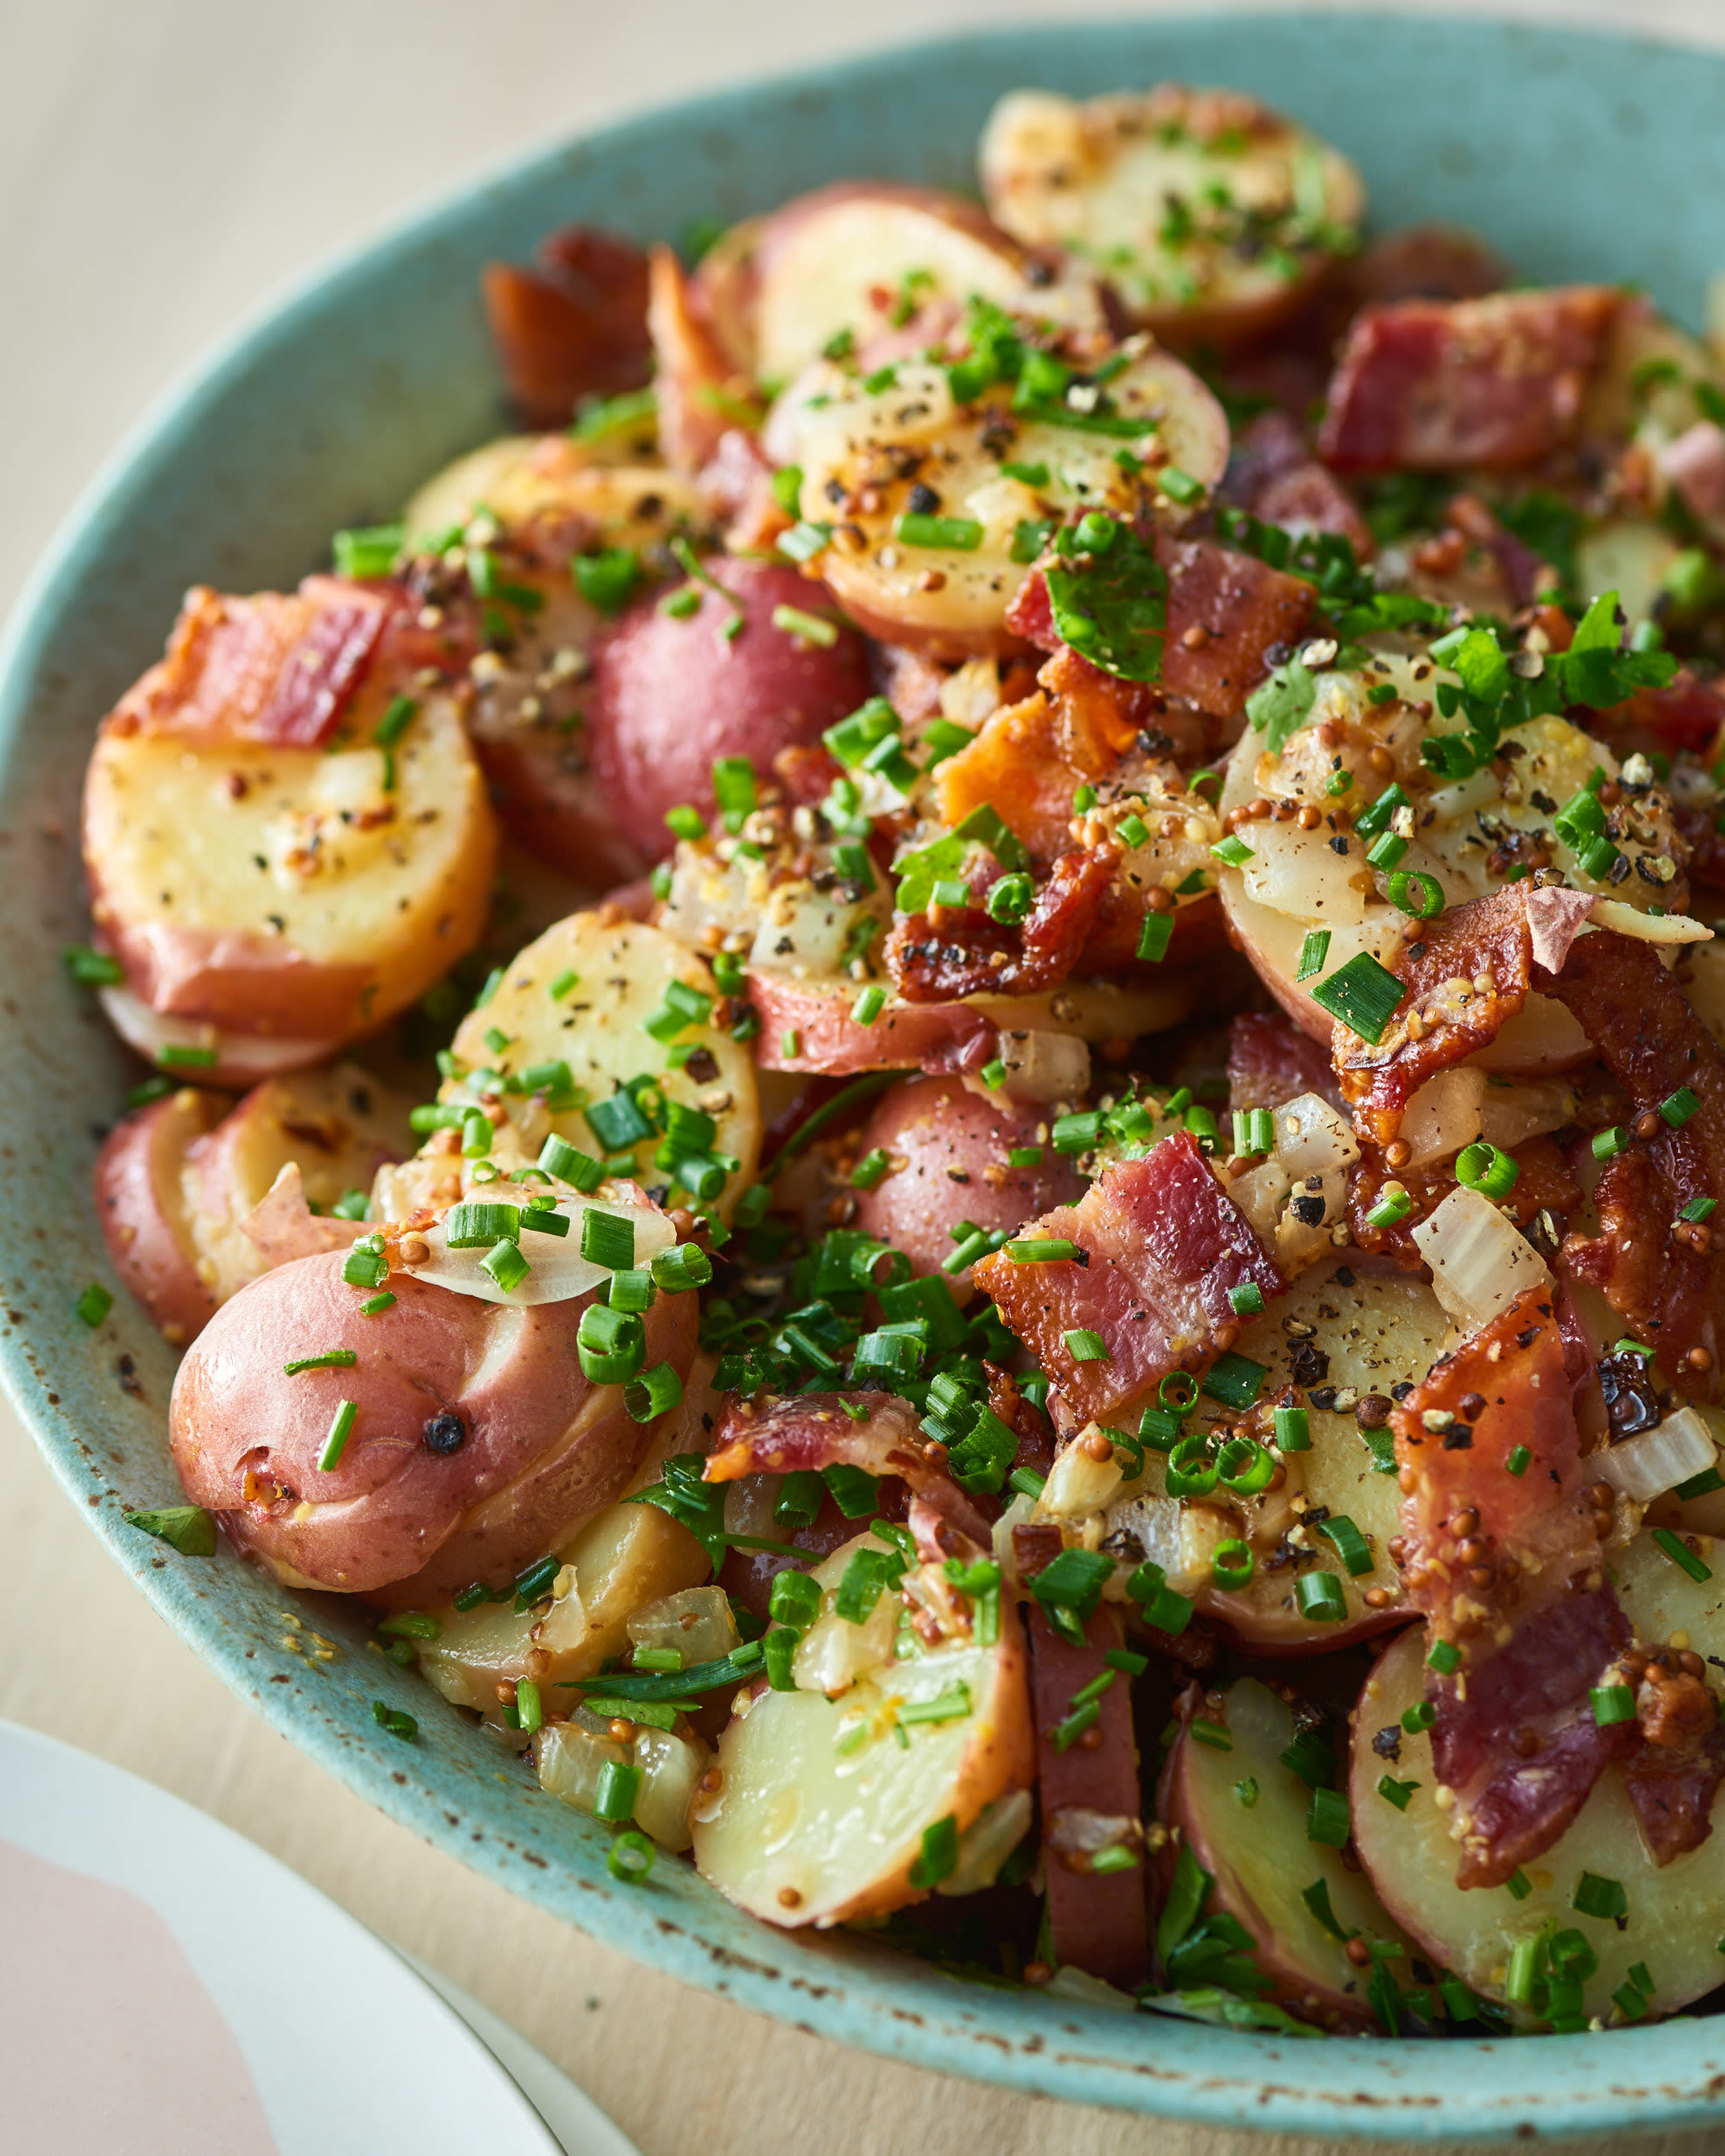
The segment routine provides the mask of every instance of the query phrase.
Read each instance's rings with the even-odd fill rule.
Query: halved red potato
[[[1046,1121],[1012,1103],[981,1098],[955,1079],[920,1078],[894,1087],[880,1099],[856,1139],[859,1154],[881,1150],[888,1156],[887,1172],[859,1195],[855,1226],[904,1252],[917,1274],[943,1274],[963,1299],[973,1290],[969,1269],[948,1270],[959,1238],[950,1232],[963,1220],[990,1232],[1017,1228],[1057,1206],[1076,1202],[1084,1186],[1069,1161],[1037,1136]],[[1035,1165],[1013,1168],[1007,1152],[1019,1146],[1038,1150],[1043,1158]]]
[[[1220,868],[1218,884],[1230,923],[1261,979],[1297,1025],[1327,1044],[1333,1022],[1295,977],[1308,932],[1329,930],[1325,975],[1362,950],[1387,960],[1408,928],[1408,918],[1387,901],[1387,876],[1365,864],[1368,840],[1352,834],[1353,818],[1392,782],[1401,786],[1411,806],[1400,813],[1410,843],[1397,868],[1434,876],[1451,906],[1499,888],[1511,867],[1558,866],[1575,888],[1594,891],[1637,914],[1681,908],[1687,889],[1675,861],[1670,799],[1657,787],[1628,797],[1611,813],[1611,837],[1634,872],[1614,885],[1589,879],[1553,826],[1554,813],[1586,784],[1596,765],[1615,779],[1621,767],[1598,740],[1559,718],[1540,718],[1514,730],[1521,756],[1492,762],[1464,780],[1440,783],[1420,760],[1421,741],[1454,730],[1433,713],[1434,684],[1452,678],[1427,658],[1386,654],[1358,672],[1318,669],[1311,716],[1272,754],[1258,730],[1244,732],[1227,764],[1220,806],[1225,815],[1267,798],[1273,812],[1239,828],[1251,857]],[[1535,995],[1473,1062],[1481,1069],[1537,1075],[1586,1062],[1593,1053],[1572,1014],[1552,999]],[[1397,700],[1371,705],[1367,692],[1380,684],[1395,688]],[[1320,821],[1308,830],[1297,818],[1301,808],[1316,808]]]
[[[608,817],[643,862],[650,864],[670,852],[674,842],[664,822],[666,811],[686,803],[710,813],[714,801],[712,765],[718,758],[744,757],[767,779],[781,749],[810,745],[869,699],[872,685],[869,649],[822,586],[783,563],[715,557],[706,569],[723,593],[699,585],[698,607],[686,617],[667,615],[653,599],[637,604],[604,633],[596,644],[587,723],[587,749]]]
[[[110,1261],[118,1275],[172,1344],[179,1345],[195,1337],[218,1306],[211,1288],[199,1275],[185,1173],[188,1148],[212,1131],[232,1104],[228,1097],[184,1087],[120,1122],[102,1145],[94,1170],[94,1196]]]
[[[699,1796],[691,1817],[696,1867],[731,1900],[761,1919],[785,1927],[828,1926],[885,1914],[922,1898],[932,1885],[913,1879],[926,1831],[952,1819],[960,1838],[994,1804],[1032,1785],[1033,1750],[1023,1638],[1014,1605],[1002,1603],[998,1643],[982,1646],[962,1633],[905,1659],[892,1658],[891,1635],[836,1698],[818,1689],[773,1691],[763,1682],[739,1696],[718,1750],[718,1789]],[[897,1607],[888,1591],[875,1608]],[[835,1615],[831,1623],[862,1633]]]
[[[160,1056],[163,1044],[137,1014],[191,1035],[180,1056],[206,1058],[199,1075],[246,1080],[317,1059],[413,1002],[478,940],[488,904],[496,837],[481,777],[455,701],[443,691],[425,694],[413,721],[388,755],[369,743],[390,698],[381,684],[367,684],[350,713],[350,745],[329,749],[187,739],[173,730],[104,725],[87,771],[83,849],[99,935],[128,971],[126,987],[104,992],[112,1014],[132,1044]]]
[[[1226,1733],[1226,1744],[1194,1739],[1195,1716],[1184,1715],[1160,1786],[1158,1812],[1214,1883],[1208,1914],[1226,1912],[1252,1935],[1252,1959],[1274,1987],[1269,1996],[1301,2016],[1332,2028],[1363,2028],[1377,2020],[1367,1996],[1371,1969],[1351,1961],[1345,1943],[1355,1935],[1399,1952],[1391,1973],[1405,1982],[1409,1941],[1362,1874],[1346,1862],[1341,1849],[1310,1839],[1306,1833],[1312,1791],[1283,1760],[1298,1727],[1291,1705],[1262,1681],[1243,1677],[1223,1692],[1220,1713],[1206,1700],[1199,1727]],[[1320,1883],[1342,1937],[1322,1922],[1304,1896]],[[1387,1809],[1374,1795],[1364,1801]]]
[[[887,385],[827,361],[805,370],[781,414],[794,462],[801,472],[800,515],[831,528],[832,538],[816,557],[827,584],[853,620],[871,635],[942,658],[960,659],[1017,649],[1006,613],[1030,570],[1019,526],[1098,510],[1128,522],[1158,505],[1155,472],[1173,467],[1208,489],[1221,478],[1229,450],[1226,419],[1212,393],[1187,367],[1144,338],[1119,348],[1126,364],[1105,384],[1117,419],[1144,422],[1135,436],[1086,430],[1077,406],[1070,423],[1003,410],[1004,397],[957,404],[947,367],[920,358],[896,364]],[[906,516],[957,526],[963,543],[924,543],[928,523],[904,524]],[[1045,480],[1012,475],[1006,467],[1047,473]]]
[[[651,1441],[651,1430],[626,1413],[621,1385],[593,1385],[580,1370],[574,1335],[590,1295],[524,1309],[499,1306],[392,1274],[392,1306],[367,1317],[363,1292],[344,1283],[341,1254],[281,1265],[244,1288],[206,1326],[179,1369],[170,1408],[175,1463],[190,1498],[219,1514],[233,1538],[290,1583],[382,1595],[398,1608],[440,1601],[475,1579],[500,1588],[627,1488]],[[646,1367],[665,1361],[686,1375],[696,1350],[694,1297],[662,1294],[644,1317]],[[329,1469],[319,1465],[343,1401],[357,1407],[345,1445]],[[349,1351],[354,1362],[285,1374],[289,1363]]]
[[[549,929],[509,963],[491,997],[462,1021],[452,1052],[469,1076],[445,1084],[444,1098],[474,1096],[474,1073],[490,1072],[497,1081],[562,1063],[574,1088],[591,1104],[607,1100],[631,1081],[647,1075],[665,1101],[710,1117],[715,1126],[710,1155],[736,1162],[707,1205],[722,1216],[752,1177],[761,1140],[760,1102],[750,1050],[721,1025],[687,1016],[705,996],[709,1012],[718,999],[706,961],[656,927],[580,912]],[[516,1118],[530,1159],[551,1131],[597,1158],[631,1152],[636,1176],[647,1187],[663,1187],[670,1174],[654,1163],[660,1140],[656,1132],[615,1149],[593,1130],[581,1107],[548,1110],[542,1093],[512,1094],[495,1089]],[[671,990],[693,1000],[681,1027],[665,998]],[[672,1047],[693,1051],[674,1064]]]
[[[1060,279],[974,203],[935,189],[879,181],[838,181],[786,204],[767,216],[733,229],[704,258],[694,277],[694,304],[706,316],[732,362],[765,384],[782,384],[839,338],[858,348],[920,316],[940,317],[942,328],[974,296],[1032,318],[1087,330],[1101,327],[1102,313],[1094,279],[1082,272]]]
[[[511,1598],[460,1610],[446,1600],[424,1611],[438,1624],[435,1638],[416,1641],[419,1670],[446,1699],[486,1714],[495,1713],[499,1683],[511,1686],[524,1677],[539,1683],[548,1711],[565,1711],[568,1697],[557,1688],[597,1672],[607,1660],[624,1653],[640,1614],[706,1582],[712,1570],[706,1551],[689,1531],[656,1505],[619,1501],[608,1505],[553,1551],[561,1562],[546,1609],[541,1601],[518,1613]],[[658,1480],[665,1456],[705,1445],[700,1414],[712,1410],[712,1357],[697,1356],[680,1407],[654,1427],[652,1442],[633,1479],[637,1489]]]
[[[1312,134],[1244,93],[1163,84],[1150,91],[1104,97],[1083,104],[1049,92],[1019,91],[1000,99],[986,124],[980,147],[981,179],[989,210],[1002,226],[1029,245],[1058,248],[1106,278],[1135,321],[1184,346],[1228,346],[1261,335],[1302,308],[1339,259],[1356,249],[1365,198],[1360,175],[1350,161]]]
[[[1653,2010],[1668,2014],[1716,1988],[1719,1979],[1718,1940],[1725,1929],[1725,1836],[1715,1832],[1700,1846],[1658,1867],[1643,1840],[1619,1764],[1609,1764],[1572,1823],[1552,1849],[1523,1869],[1529,1891],[1519,1901],[1502,1890],[1457,1887],[1458,1845],[1432,1769],[1429,1736],[1405,1733],[1400,1718],[1424,1698],[1426,1634],[1421,1627],[1396,1641],[1374,1667],[1355,1712],[1350,1790],[1356,1848],[1386,1907],[1431,1956],[1484,1996],[1502,2001],[1513,1945],[1548,1925],[1580,1930],[1599,1960],[1597,1972],[1585,1982],[1584,2010],[1609,2016],[1612,1995],[1641,1962],[1654,1977]],[[1614,1557],[1615,1592],[1641,1641],[1689,1647],[1709,1657],[1725,1654],[1725,1605],[1717,1546],[1709,1548],[1711,1577],[1694,1583],[1645,1534]],[[1576,1910],[1573,1896],[1584,1871],[1623,1885],[1628,1909],[1621,1922],[1591,1918]],[[1420,1784],[1403,1812],[1377,1794],[1385,1768],[1395,1778]],[[1377,1734],[1399,1745],[1399,1757],[1386,1758],[1372,1749]]]
[[[1430,1288],[1416,1277],[1354,1257],[1310,1270],[1235,1340],[1234,1352],[1265,1368],[1257,1405],[1243,1420],[1202,1398],[1188,1427],[1242,1428],[1267,1445],[1273,1442],[1273,1405],[1291,1397],[1307,1410],[1311,1449],[1275,1452],[1283,1473],[1274,1486],[1256,1495],[1236,1496],[1219,1486],[1209,1497],[1170,1498],[1165,1457],[1151,1452],[1144,1473],[1107,1499],[1103,1525],[1164,1569],[1168,1584],[1251,1651],[1277,1655],[1331,1650],[1406,1620],[1409,1613],[1386,1545],[1398,1530],[1400,1495],[1394,1471],[1383,1472],[1363,1431],[1386,1429],[1392,1385],[1420,1382],[1452,1339],[1451,1326]],[[1300,1608],[1295,1582],[1320,1570],[1333,1576],[1345,1608],[1339,1620],[1310,1617]],[[1255,1560],[1251,1580],[1238,1589],[1218,1585],[1212,1569],[1218,1544],[1243,1539]],[[1371,1564],[1353,1575],[1338,1543],[1323,1531],[1327,1521],[1351,1521]]]
[[[1138,1037],[1177,1025],[1194,1007],[1199,987],[1189,973],[1176,970],[1143,987],[1075,980],[1048,993],[1023,997],[982,995],[936,1004],[890,999],[875,1020],[865,1025],[853,1016],[858,989],[853,981],[806,979],[756,966],[749,973],[749,995],[763,1024],[755,1046],[764,1069],[847,1075],[881,1069],[919,1068],[929,1073],[976,1073],[997,1056],[1007,1071],[1003,1088],[1013,1100],[1052,1101],[1082,1098],[1089,1079],[1088,1043]]]

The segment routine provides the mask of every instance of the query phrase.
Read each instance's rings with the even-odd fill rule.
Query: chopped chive
[[[1680,1539],[1678,1535],[1668,1528],[1659,1527],[1653,1531],[1652,1539],[1667,1557],[1690,1578],[1698,1583],[1704,1583],[1712,1577],[1711,1569]]]
[[[950,1814],[922,1831],[919,1853],[909,1870],[909,1883],[919,1892],[937,1885],[957,1871],[959,1854],[959,1835],[956,1814]]]
[[[638,1424],[649,1424],[681,1404],[683,1389],[681,1381],[674,1367],[668,1361],[663,1361],[625,1383],[624,1393],[625,1412]]]
[[[1230,834],[1220,841],[1214,843],[1208,849],[1212,856],[1231,867],[1239,867],[1256,857],[1254,851],[1235,834]]]
[[[1309,931],[1304,937],[1295,977],[1297,983],[1320,974],[1327,961],[1332,934],[1329,929]]]
[[[110,1291],[100,1283],[92,1282],[83,1290],[73,1305],[74,1313],[85,1326],[94,1329],[101,1325],[113,1307],[114,1298]]]
[[[895,520],[894,536],[901,544],[911,547],[975,552],[982,545],[985,528],[980,522],[967,518],[905,512]]]
[[[1430,1702],[1422,1700],[1404,1710],[1401,1718],[1402,1728],[1409,1734],[1416,1734],[1430,1728],[1435,1720],[1435,1708]]]
[[[1302,1576],[1295,1582],[1295,1600],[1302,1614],[1314,1622],[1334,1622],[1342,1620],[1346,1615],[1346,1596],[1339,1576],[1327,1571],[1319,1571]]]
[[[369,1317],[377,1315],[394,1306],[398,1298],[392,1292],[385,1291],[370,1297],[361,1305],[361,1314]]]
[[[580,1255],[586,1261],[615,1270],[633,1267],[636,1231],[632,1220],[593,1206],[584,1213],[581,1225]]]
[[[1698,1112],[1700,1106],[1698,1099],[1689,1087],[1680,1087],[1659,1104],[1657,1112],[1662,1119],[1672,1129],[1680,1128]]]
[[[331,545],[334,564],[338,575],[356,580],[367,580],[386,577],[404,547],[405,533],[400,523],[339,530],[333,535]]]
[[[1236,1801],[1245,1809],[1251,1809],[1257,1805],[1260,1793],[1259,1785],[1255,1777],[1246,1777],[1234,1785],[1232,1792]]]
[[[1368,953],[1360,952],[1311,990],[1312,999],[1371,1045],[1381,1042],[1384,1030],[1406,992],[1403,983]]]
[[[826,649],[835,646],[838,638],[838,625],[830,619],[788,605],[781,604],[774,607],[770,618],[772,626],[803,643]]]
[[[358,1360],[356,1351],[350,1349],[335,1349],[311,1354],[288,1362],[283,1365],[284,1375],[293,1376],[309,1369],[352,1367]]]
[[[1635,1691],[1628,1683],[1590,1688],[1590,1695],[1595,1724],[1604,1727],[1636,1720]]]
[[[1157,483],[1160,490],[1167,498],[1182,506],[1190,505],[1204,498],[1206,490],[1202,483],[1177,467],[1168,466],[1158,475]]]
[[[1520,1176],[1520,1166],[1513,1157],[1493,1144],[1480,1141],[1464,1149],[1456,1159],[1456,1171],[1458,1183],[1496,1201],[1507,1196]]]
[[[1573,1892],[1571,1906],[1579,1913],[1597,1919],[1610,1920],[1627,1915],[1628,1904],[1626,1891],[1619,1881],[1584,1871],[1579,1876]]]
[[[885,991],[877,984],[869,984],[860,992],[851,1007],[850,1016],[855,1022],[864,1027],[871,1025],[877,1020],[885,1006],[886,1000]]]
[[[1385,1773],[1377,1783],[1377,1793],[1400,1811],[1407,1811],[1412,1796],[1422,1785],[1414,1781],[1402,1782]]]
[[[1504,1464],[1509,1473],[1518,1477],[1524,1476],[1532,1458],[1531,1451],[1524,1445],[1518,1445],[1507,1456]]]
[[[1201,1717],[1195,1717],[1188,1723],[1188,1733],[1193,1741],[1218,1751],[1231,1751],[1233,1747],[1232,1737],[1225,1728]]]
[[[66,947],[61,953],[62,962],[72,979],[79,985],[91,987],[118,985],[126,978],[123,967],[110,955],[85,945],[74,944]]]
[[[1348,1801],[1344,1792],[1330,1788],[1320,1787],[1312,1789],[1306,1826],[1306,1838],[1314,1843],[1339,1848],[1346,1846],[1352,1830]]]
[[[1319,1524],[1317,1531],[1332,1543],[1350,1576],[1360,1576],[1371,1572],[1376,1566],[1370,1545],[1352,1520],[1346,1515],[1337,1515]]]
[[[389,1734],[405,1742],[417,1742],[419,1727],[415,1718],[403,1710],[391,1709],[384,1701],[374,1698],[370,1706],[374,1722]]]
[[[969,1686],[962,1681],[948,1687],[935,1697],[925,1701],[904,1702],[898,1709],[895,1720],[902,1726],[939,1723],[968,1716],[973,1712]]]
[[[213,1048],[170,1044],[156,1050],[156,1061],[171,1069],[208,1069],[215,1067],[218,1061],[217,1051]]]
[[[1433,1669],[1441,1675],[1451,1675],[1459,1665],[1461,1659],[1460,1651],[1451,1641],[1440,1640],[1434,1644],[1426,1658],[1427,1666]]]
[[[187,1556],[213,1556],[217,1542],[213,1516],[199,1506],[180,1506],[128,1511],[122,1514],[128,1525],[167,1544]]]
[[[317,1463],[320,1471],[331,1472],[338,1463],[348,1442],[358,1413],[357,1403],[345,1399],[340,1402],[331,1422],[325,1442]]]
[[[624,1883],[637,1884],[644,1883],[653,1870],[656,1857],[656,1846],[646,1834],[632,1827],[616,1835],[606,1855],[607,1870],[612,1877]]]
[[[1261,1313],[1265,1307],[1262,1290],[1255,1282],[1247,1282],[1227,1290],[1228,1299],[1236,1316],[1248,1316]]]
[[[1217,1358],[1202,1381],[1201,1391],[1226,1405],[1242,1408],[1252,1404],[1268,1372],[1268,1368],[1237,1353],[1228,1352]]]
[[[1311,1446],[1308,1411],[1303,1408],[1276,1407],[1274,1411],[1274,1441],[1283,1452],[1309,1451]]]
[[[1100,1334],[1091,1329],[1076,1328],[1066,1332],[1063,1336],[1065,1348],[1074,1362],[1080,1363],[1112,1361],[1112,1351]]]
[[[643,1777],[640,1765],[608,1759],[600,1770],[593,1798],[593,1816],[608,1822],[619,1823],[631,1818]]]
[[[1068,1238],[1031,1238],[1010,1239],[1003,1247],[1007,1257],[1013,1264],[1022,1264],[1076,1261],[1080,1256],[1080,1245]]]

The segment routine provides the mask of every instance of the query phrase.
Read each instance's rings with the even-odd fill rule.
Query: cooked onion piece
[[[1465,1332],[1478,1330],[1530,1287],[1551,1281],[1549,1270],[1539,1252],[1495,1205],[1479,1191],[1458,1186],[1412,1229],[1414,1240],[1433,1274],[1433,1293]]]
[[[982,185],[991,212],[1007,230],[1031,244],[1058,246],[1107,279],[1137,321],[1183,344],[1226,344],[1258,335],[1299,309],[1336,259],[1356,249],[1365,196],[1358,172],[1346,159],[1303,128],[1242,93],[1161,85],[1149,91],[1104,97],[1083,104],[1045,91],[1011,92],[994,107],[980,146]]]

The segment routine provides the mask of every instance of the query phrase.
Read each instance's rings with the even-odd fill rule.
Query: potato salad
[[[988,120],[974,195],[858,179],[653,243],[578,226],[483,279],[511,431],[334,535],[328,566],[283,592],[191,591],[160,659],[94,728],[82,818],[91,926],[66,962],[143,1067],[93,1177],[113,1271],[181,1356],[165,1435],[185,1502],[128,1513],[188,1564],[239,1564],[361,1608],[373,1649],[424,1679],[421,1712],[376,1703],[379,1746],[494,1744],[499,1773],[643,1896],[685,1866],[766,1926],[855,1928],[966,1980],[1301,2036],[1417,2039],[1608,2031],[1717,1998],[1725,1978],[1725,344],[1609,285],[1542,285],[1464,230],[1372,228],[1360,174],[1298,122],[1229,90],[1163,84],[1092,100],[1016,91]]]

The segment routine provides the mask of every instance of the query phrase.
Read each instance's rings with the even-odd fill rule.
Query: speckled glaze
[[[1188,2120],[1318,2134],[1448,2138],[1670,2128],[1716,2115],[1725,2092],[1725,2018],[1586,2037],[1467,2044],[1289,2041],[959,1984],[860,1939],[784,1935],[735,1913],[681,1864],[662,1862],[647,1888],[621,1887],[605,1871],[605,1833],[543,1796],[427,1688],[366,1650],[366,1629],[331,1601],[291,1596],[230,1556],[187,1560],[125,1527],[120,1510],[177,1498],[164,1432],[174,1358],[124,1295],[93,1336],[72,1313],[79,1289],[109,1275],[88,1193],[93,1133],[137,1076],[56,956],[84,928],[75,837],[79,780],[95,724],[120,689],[158,654],[182,589],[196,579],[233,590],[288,583],[318,561],[332,530],[388,516],[417,479],[502,423],[475,282],[485,259],[524,256],[547,227],[587,217],[642,237],[680,232],[695,216],[754,212],[831,177],[872,172],[966,186],[977,127],[999,92],[1029,83],[1084,94],[1168,76],[1257,91],[1312,123],[1363,166],[1380,223],[1443,216],[1478,228],[1530,274],[1633,279],[1693,323],[1705,277],[1725,264],[1725,60],[1634,41],[1485,24],[1312,15],[1023,29],[917,48],[695,102],[575,142],[507,171],[333,268],[223,350],[125,446],[61,534],[18,610],[0,656],[0,1166],[9,1217],[0,1255],[0,1370],[69,1495],[160,1613],[282,1733],[417,1834],[625,1952],[696,1984],[836,2040],[999,2084]],[[371,1718],[376,1695],[419,1717],[418,1745],[390,1740]],[[309,1651],[311,1629],[336,1647],[329,1660]]]

